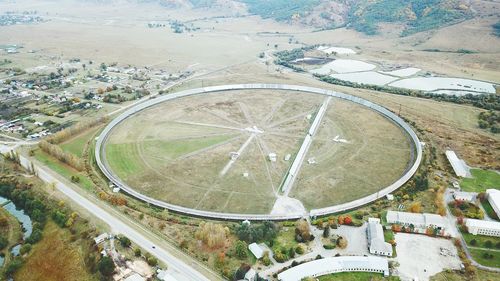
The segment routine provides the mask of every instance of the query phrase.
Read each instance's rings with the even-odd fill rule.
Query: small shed
[[[264,255],[264,251],[257,243],[253,243],[249,245],[248,248],[257,259],[259,259],[263,257]]]

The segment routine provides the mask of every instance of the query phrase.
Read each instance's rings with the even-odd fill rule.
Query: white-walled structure
[[[443,231],[442,235],[446,235],[446,231],[448,227],[448,224],[446,219],[440,215],[427,213],[412,213],[406,212],[388,211],[386,218],[388,224],[396,224],[401,225],[407,227],[412,226],[415,228],[415,232],[419,232],[424,233],[426,229],[430,227],[439,229]]]
[[[392,256],[393,254],[392,245],[384,241],[384,235],[382,227],[380,223],[380,219],[374,218],[369,218],[367,228],[367,233],[368,247],[371,254],[386,256]]]
[[[463,160],[458,158],[454,151],[448,150],[445,153],[447,157],[447,158],[451,165],[455,173],[458,177],[471,177],[470,173],[469,168]]]
[[[259,259],[263,257],[264,255],[264,251],[257,243],[253,243],[249,245],[248,248],[257,259]]]
[[[475,194],[470,192],[455,192],[453,195],[453,197],[455,200],[469,202],[473,202],[475,199]]]
[[[474,235],[478,235],[493,236],[500,237],[500,222],[472,219],[467,219],[466,221],[466,225],[468,229],[468,232]]]
[[[486,192],[488,201],[492,207],[497,216],[500,217],[500,190],[496,189],[487,189]]]
[[[389,275],[388,259],[377,257],[351,256],[342,256],[340,257],[333,257],[325,258],[304,263],[291,268],[278,274],[278,280],[283,281],[299,281],[307,277],[317,277],[333,273],[348,272],[369,272],[380,273],[385,276]]]

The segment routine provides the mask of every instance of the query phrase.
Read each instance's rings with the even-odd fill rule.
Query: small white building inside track
[[[499,218],[500,218],[500,190],[496,189],[487,189],[486,192],[488,201]]]
[[[383,274],[385,276],[389,276],[389,268],[387,259],[379,257],[349,256],[342,256],[340,257],[333,257],[325,258],[304,263],[291,268],[278,274],[278,280],[283,281],[299,281],[307,277],[317,277],[330,274],[344,272],[371,272]]]
[[[468,232],[474,235],[480,235],[491,236],[500,237],[500,222],[482,220],[472,219],[466,219],[466,225],[468,229]]]

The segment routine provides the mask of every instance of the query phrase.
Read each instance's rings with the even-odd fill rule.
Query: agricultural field
[[[196,209],[223,212],[254,213],[269,213],[279,193],[279,189],[315,115],[325,97],[312,94],[262,90],[247,90],[188,97],[166,102],[143,111],[126,120],[114,128],[105,145],[105,158],[111,170],[131,187],[148,196],[174,204]],[[334,99],[318,132],[317,141],[313,142],[310,153],[318,162],[313,165],[303,164],[304,176],[300,177],[291,195],[302,201],[307,208],[323,207],[346,202],[371,194],[395,181],[405,170],[410,159],[410,145],[404,133],[395,125],[377,113],[346,101]],[[348,144],[342,144],[333,139],[338,135],[350,140]],[[272,152],[276,154],[276,161],[270,161],[269,156]],[[382,136],[377,133],[378,129],[386,133]],[[323,194],[319,201],[316,194]],[[370,180],[361,180],[367,177],[366,169]],[[352,188],[354,192],[345,193]]]

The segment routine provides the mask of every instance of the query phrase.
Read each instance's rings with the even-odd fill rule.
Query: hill
[[[453,24],[471,18],[474,14],[468,2],[461,0],[408,0],[336,0],[332,1],[320,0],[277,0],[273,1],[261,0],[239,0],[246,4],[250,13],[259,15],[264,18],[272,18],[278,21],[297,22],[319,28],[332,28],[346,26],[369,35],[380,33],[379,25],[386,23],[395,24],[400,31],[402,36]]]

